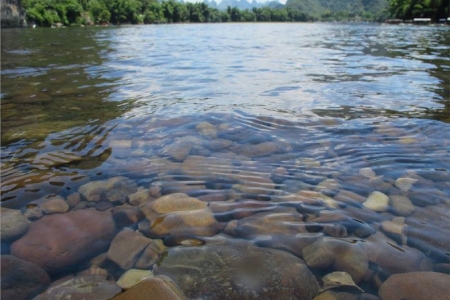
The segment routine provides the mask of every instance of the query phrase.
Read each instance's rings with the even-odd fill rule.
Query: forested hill
[[[343,15],[367,15],[380,16],[385,12],[388,7],[388,0],[288,0],[286,4],[287,8],[295,9],[307,12],[314,17],[321,18],[328,15],[332,17]]]

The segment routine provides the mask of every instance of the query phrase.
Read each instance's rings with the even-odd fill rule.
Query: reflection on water
[[[152,270],[154,274],[169,276],[188,297],[209,299],[312,298],[318,295],[356,299],[361,292],[388,299],[393,273],[411,277],[417,271],[434,272],[436,289],[440,280],[446,282],[450,259],[448,233],[450,183],[449,62],[450,43],[447,27],[363,26],[315,24],[210,24],[198,25],[21,30],[2,30],[2,166],[1,171],[2,223],[20,224],[2,233],[2,259],[11,254],[39,265],[54,281],[68,274],[77,274],[72,283],[54,283],[45,293],[89,293],[74,282],[88,282],[93,286],[108,285],[111,297],[124,287],[121,278],[129,269]],[[405,288],[399,285],[394,292],[406,299]],[[403,281],[416,280],[420,290],[422,279],[402,277]],[[49,284],[44,285],[30,294],[42,292]],[[87,279],[87,273],[105,276]],[[99,289],[89,292],[99,297]]]

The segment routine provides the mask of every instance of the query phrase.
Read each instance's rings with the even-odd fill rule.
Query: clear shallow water
[[[448,272],[448,212],[450,189],[450,157],[449,94],[450,44],[448,27],[423,27],[331,24],[209,24],[96,28],[2,30],[2,206],[26,211],[40,205],[42,198],[58,195],[67,200],[88,182],[125,176],[139,187],[156,191],[152,197],[184,192],[207,203],[217,223],[211,235],[225,235],[229,241],[242,238],[263,247],[284,250],[308,261],[299,247],[288,244],[300,234],[313,234],[345,240],[358,240],[369,257],[370,267],[360,284],[368,293],[377,294],[380,283],[392,274],[419,270]],[[198,236],[198,232],[187,231],[183,234],[162,235],[167,246],[177,245]],[[387,204],[375,207],[366,200],[376,191],[390,198]],[[405,261],[394,268],[376,257],[398,255]],[[327,266],[323,268],[311,267],[318,280],[326,273],[343,268]],[[101,204],[83,199],[74,209],[102,208]],[[132,226],[151,238],[141,220]],[[116,207],[131,201],[125,197],[111,204]],[[116,280],[121,273],[109,265]],[[2,248],[8,254],[9,242]],[[279,236],[288,237],[277,244]]]

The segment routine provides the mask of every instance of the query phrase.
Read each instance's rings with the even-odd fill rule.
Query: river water
[[[369,24],[266,24],[216,24],[1,30],[1,185],[2,207],[18,210],[34,225],[53,215],[70,214],[77,210],[116,211],[135,208],[136,218],[124,225],[116,220],[116,232],[128,227],[154,241],[160,239],[168,247],[148,269],[170,277],[191,298],[241,298],[274,298],[272,282],[237,283],[233,295],[219,288],[227,285],[231,279],[217,271],[214,284],[190,269],[200,268],[201,260],[183,264],[178,261],[178,249],[200,250],[195,255],[214,260],[207,255],[219,244],[226,250],[239,241],[260,249],[291,254],[293,261],[303,259],[320,286],[325,284],[324,276],[334,271],[346,271],[368,295],[377,295],[381,284],[394,274],[421,271],[449,273],[450,139],[450,27],[416,26],[388,26]],[[44,268],[54,279],[90,268],[92,256],[107,252],[107,258],[98,265],[108,271],[108,280],[114,282],[137,262],[125,268],[111,257],[110,243],[79,261],[61,262],[62,269],[53,270],[38,258],[33,262]],[[179,205],[155,216],[154,199],[182,192],[202,202],[202,217],[185,217]],[[337,257],[342,253],[334,243],[351,244],[364,254],[363,267],[355,271],[362,262],[349,260],[341,264],[319,261],[311,253],[314,246],[325,249]],[[2,255],[19,253],[14,244],[28,237],[29,232],[22,237],[2,238]],[[113,195],[108,180],[121,181],[113,190],[122,196]],[[136,190],[146,195],[142,201],[133,201]],[[54,208],[55,198],[68,204]],[[349,300],[360,292],[356,289],[346,296]],[[176,221],[165,221],[168,216],[175,216]]]

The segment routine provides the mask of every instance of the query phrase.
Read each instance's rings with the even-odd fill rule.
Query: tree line
[[[445,19],[450,16],[449,12],[450,6],[450,0],[389,0],[389,11],[393,17],[405,20],[409,20],[415,18],[430,18],[434,21],[438,21],[440,19]]]
[[[48,26],[59,23],[67,26],[85,24],[142,24],[173,23],[236,22],[287,22],[291,21],[302,22],[314,21],[355,20],[380,21],[389,15],[374,15],[369,12],[365,12],[360,15],[353,12],[341,11],[329,11],[319,16],[291,6],[265,7],[242,10],[236,7],[229,7],[225,10],[219,10],[204,3],[186,3],[175,0],[40,0],[21,0],[26,12],[26,21],[42,26]],[[429,17],[436,20],[444,17],[449,13],[445,2],[450,0],[389,0],[389,7],[390,17],[409,19],[415,17]]]
[[[305,13],[293,9],[265,7],[241,10],[235,7],[222,11],[209,6],[205,3],[185,3],[174,0],[165,0],[160,2],[156,0],[23,0],[23,5],[26,10],[26,21],[42,26],[50,26],[56,23],[67,25],[94,23],[99,24],[130,24],[178,23],[189,22],[193,23],[216,22],[268,22],[273,21],[277,22],[294,21],[313,21],[314,18]]]

